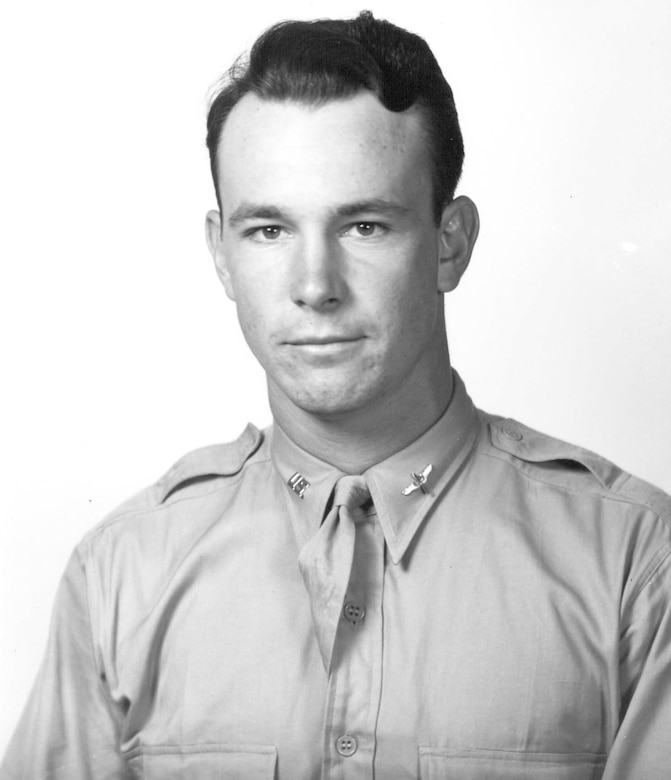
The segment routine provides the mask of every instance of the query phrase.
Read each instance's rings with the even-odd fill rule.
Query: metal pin
[[[295,472],[289,479],[287,483],[293,492],[301,499],[303,499],[306,491],[310,484],[299,472]]]
[[[427,492],[424,487],[430,474],[431,474],[433,468],[432,464],[427,464],[422,471],[418,473],[414,472],[410,474],[412,482],[402,491],[402,495],[407,496],[411,495],[414,491],[419,490],[424,494]]]

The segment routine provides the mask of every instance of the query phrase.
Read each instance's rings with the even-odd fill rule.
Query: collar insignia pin
[[[310,484],[299,472],[295,472],[289,479],[287,483],[291,490],[301,499],[303,499],[306,491]]]
[[[428,464],[422,471],[418,473],[413,472],[410,474],[412,482],[402,491],[402,496],[408,496],[417,490],[419,490],[424,494],[426,494],[425,485],[429,476],[431,473],[433,468],[432,464]]]

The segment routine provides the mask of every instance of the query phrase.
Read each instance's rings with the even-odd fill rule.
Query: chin
[[[290,404],[306,413],[322,417],[335,416],[354,412],[366,406],[368,393],[361,393],[362,388],[357,388],[352,384],[332,383],[324,385],[320,383],[312,386],[308,383],[292,382],[281,389],[281,393]]]
[[[340,416],[354,414],[374,408],[381,403],[386,394],[384,387],[358,387],[350,385],[344,388],[331,387],[325,390],[312,392],[302,388],[289,397],[293,404],[306,413],[325,418],[336,418]]]
[[[353,399],[341,397],[328,399],[322,397],[314,398],[310,396],[306,397],[302,395],[293,399],[294,405],[306,413],[321,417],[335,417],[355,412],[363,407]]]

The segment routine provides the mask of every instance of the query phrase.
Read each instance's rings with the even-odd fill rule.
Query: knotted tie
[[[326,671],[330,672],[334,643],[352,565],[355,541],[355,511],[371,498],[364,478],[360,476],[344,476],[336,483],[332,507],[317,533],[305,545],[299,555],[299,567],[309,593],[313,622],[320,651]]]

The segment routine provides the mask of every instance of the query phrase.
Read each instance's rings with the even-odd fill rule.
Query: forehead
[[[316,208],[321,202],[337,202],[366,197],[397,197],[405,200],[430,198],[431,182],[428,151],[420,111],[412,108],[404,112],[390,112],[369,92],[361,92],[351,97],[314,106],[292,101],[267,101],[249,93],[234,107],[223,128],[218,152],[219,184],[223,208],[241,199],[291,199]]]

